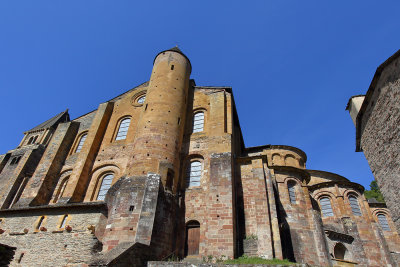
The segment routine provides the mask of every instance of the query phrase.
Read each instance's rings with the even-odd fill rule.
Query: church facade
[[[100,105],[97,109],[72,120],[65,111],[26,132],[19,146],[0,156],[0,263],[12,266],[144,266],[148,260],[162,261],[171,257],[186,258],[233,258],[244,254],[269,258],[287,258],[293,261],[320,266],[398,266],[400,250],[400,240],[390,214],[384,203],[369,203],[363,195],[364,188],[337,174],[306,168],[307,155],[298,148],[282,145],[268,145],[245,148],[231,87],[198,86],[190,77],[192,63],[177,47],[159,53],[155,58],[150,80]]]

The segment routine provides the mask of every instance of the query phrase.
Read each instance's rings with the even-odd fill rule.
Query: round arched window
[[[97,200],[101,200],[104,201],[105,199],[106,194],[109,189],[110,189],[114,175],[113,173],[109,173],[104,176],[101,183],[99,191],[97,198]]]

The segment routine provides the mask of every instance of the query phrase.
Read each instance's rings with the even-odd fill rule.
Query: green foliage
[[[373,180],[370,185],[370,190],[365,190],[364,194],[367,199],[375,198],[378,202],[385,202],[382,194],[377,184],[376,180]]]
[[[275,259],[265,259],[258,257],[249,257],[245,255],[236,259],[232,259],[224,261],[224,263],[229,264],[270,264],[289,265],[293,265],[294,263],[286,259],[285,260]]]
[[[258,239],[257,235],[253,234],[249,234],[251,235],[248,235],[244,238],[248,240],[249,239],[257,240]]]
[[[170,255],[167,259],[168,262],[175,262],[180,261],[179,257],[174,254]]]

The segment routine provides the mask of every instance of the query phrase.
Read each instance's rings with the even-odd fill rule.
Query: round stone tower
[[[139,118],[137,130],[134,141],[133,157],[127,171],[128,175],[137,176],[145,175],[150,172],[160,174],[164,187],[172,189],[174,182],[179,174],[180,158],[179,156],[183,137],[186,107],[191,69],[191,65],[189,59],[176,47],[171,49],[160,52],[155,58],[152,72],[141,117]]]

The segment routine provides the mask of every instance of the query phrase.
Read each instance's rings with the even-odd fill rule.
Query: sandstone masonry
[[[234,258],[244,254],[268,258],[287,258],[304,266],[397,266],[400,247],[399,237],[390,213],[384,203],[370,203],[364,198],[362,186],[336,174],[306,168],[307,155],[298,148],[282,145],[268,145],[245,148],[231,87],[198,86],[190,77],[192,67],[188,58],[176,47],[159,53],[155,58],[150,80],[100,105],[97,109],[72,120],[65,111],[26,132],[19,146],[0,156],[0,240],[0,264],[15,266],[146,266],[155,266],[170,258]],[[174,265],[162,263],[166,266],[185,266],[185,263]],[[387,101],[396,95],[390,94]]]

